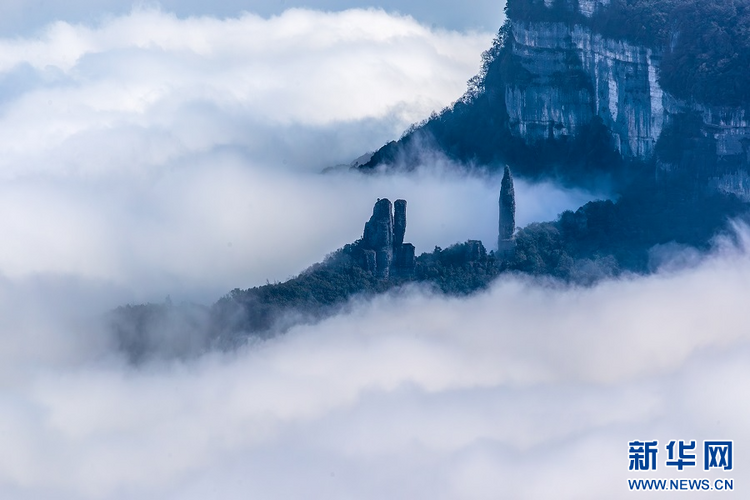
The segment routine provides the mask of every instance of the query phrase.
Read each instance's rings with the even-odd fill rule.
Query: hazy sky
[[[503,278],[489,292],[463,299],[445,298],[417,288],[358,304],[318,325],[298,327],[282,337],[225,354],[209,353],[189,361],[164,360],[139,367],[127,365],[97,321],[104,310],[130,301],[194,299],[209,303],[231,289],[286,279],[359,235],[377,197],[409,199],[407,238],[423,251],[471,238],[494,242],[499,178],[466,176],[439,155],[410,175],[366,177],[343,172],[321,176],[322,167],[347,162],[399,136],[406,127],[459,98],[500,24],[501,5],[490,2],[412,3],[407,17],[382,10],[321,11],[345,6],[321,3],[286,12],[281,2],[149,5],[94,2],[3,2],[0,12],[0,319],[0,499],[233,499],[603,499],[627,498],[628,441],[639,439],[735,439],[736,484],[750,476],[742,456],[749,442],[750,340],[745,311],[750,284],[747,227],[737,226],[739,244],[719,239],[709,257],[671,246],[654,252],[671,258],[657,275],[609,281],[587,290],[516,277]],[[519,222],[546,220],[597,195],[517,182]],[[656,477],[714,477],[702,471],[675,472],[661,468]]]
[[[277,15],[290,8],[307,8],[326,11],[337,11],[355,8],[377,8],[412,16],[425,25],[448,29],[465,31],[470,30],[496,32],[502,23],[504,0],[472,0],[468,1],[450,0],[413,1],[409,2],[387,0],[375,2],[344,0],[217,0],[213,1],[199,0],[163,0],[158,2],[123,0],[71,0],[64,2],[56,0],[4,0],[0,8],[0,34],[15,35],[32,32],[53,21],[62,20],[70,22],[95,22],[113,14],[120,15],[129,11],[134,5],[149,6],[159,6],[182,17],[208,15],[219,17],[237,16],[243,12],[253,12],[265,17]]]

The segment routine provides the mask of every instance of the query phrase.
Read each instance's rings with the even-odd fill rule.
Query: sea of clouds
[[[358,238],[378,196],[409,200],[408,238],[420,252],[472,238],[492,247],[496,234],[499,177],[464,174],[444,158],[406,175],[363,176],[340,169],[321,175],[322,168],[346,163],[398,136],[405,128],[460,96],[494,34],[430,29],[411,18],[376,10],[320,11],[295,9],[278,16],[180,17],[156,8],[139,8],[94,23],[51,23],[33,35],[0,37],[0,388],[0,497],[12,499],[111,499],[300,498],[341,499],[626,498],[628,473],[628,441],[734,439],[737,489],[748,474],[742,458],[749,435],[750,328],[744,307],[750,288],[747,228],[736,225],[737,240],[719,240],[708,257],[680,249],[658,274],[605,282],[588,289],[514,276],[502,279],[489,291],[467,298],[445,298],[415,287],[360,303],[317,325],[302,325],[273,340],[188,361],[155,361],[139,367],[128,365],[97,321],[106,310],[125,303],[171,299],[210,303],[227,291],[289,278],[342,245]],[[519,223],[548,220],[599,195],[518,181]],[[716,473],[666,471],[662,464],[655,477],[713,477]]]

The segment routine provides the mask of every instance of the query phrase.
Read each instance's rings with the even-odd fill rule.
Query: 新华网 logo
[[[729,471],[733,470],[733,440],[703,440],[702,455],[703,470],[707,471],[715,469]],[[697,467],[697,460],[698,448],[695,441],[682,441],[672,440],[665,446],[666,456],[663,464],[667,467],[674,467],[680,472],[689,467]],[[629,449],[629,471],[642,471],[657,470],[658,440],[647,441],[636,440],[628,443]]]

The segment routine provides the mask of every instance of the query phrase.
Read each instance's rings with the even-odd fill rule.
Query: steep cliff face
[[[750,25],[750,0],[522,0],[508,0],[508,20],[491,49],[485,55],[483,69],[462,99],[375,153],[364,169],[384,164],[411,167],[431,160],[421,153],[427,148],[438,149],[456,160],[500,170],[507,164],[521,177],[555,177],[574,185],[595,185],[601,177],[611,177],[617,189],[645,179],[733,193],[750,202],[750,43],[741,26]]]
[[[513,22],[512,27],[512,52],[529,75],[510,75],[505,90],[505,102],[512,132],[530,143],[550,137],[573,136],[582,125],[590,123],[594,116],[599,116],[612,133],[616,149],[625,157],[647,158],[652,155],[664,124],[664,93],[659,85],[657,76],[659,55],[646,48],[635,46],[626,42],[606,39],[584,26],[542,22],[534,23]]]
[[[750,200],[750,177],[747,172],[750,161],[750,115],[745,108],[709,106],[695,101],[680,100],[662,88],[659,77],[662,51],[618,39],[609,38],[597,32],[595,23],[588,22],[598,11],[608,6],[610,0],[580,0],[567,4],[573,15],[560,22],[511,19],[509,34],[506,43],[516,70],[505,75],[503,92],[511,134],[530,145],[546,139],[563,139],[573,137],[596,117],[610,130],[616,150],[626,159],[653,161],[657,176],[667,177],[685,172],[715,188]],[[556,8],[555,0],[545,0],[545,8]],[[684,127],[685,121],[691,121],[692,127]]]

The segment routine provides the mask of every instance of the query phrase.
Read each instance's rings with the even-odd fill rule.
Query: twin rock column
[[[415,269],[415,246],[409,243],[404,243],[406,227],[406,210],[407,202],[403,200],[398,200],[392,205],[388,199],[379,199],[375,205],[371,218],[365,225],[362,243],[365,269],[382,278],[388,278],[392,272],[399,274],[409,274]]]

